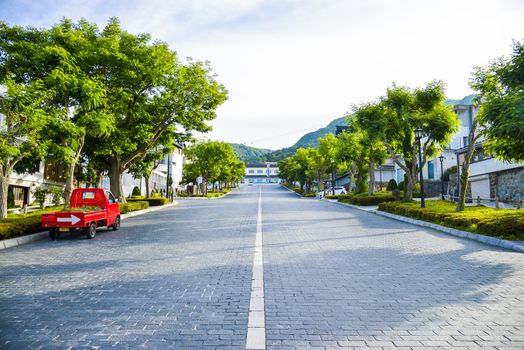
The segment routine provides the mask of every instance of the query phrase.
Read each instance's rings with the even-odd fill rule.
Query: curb
[[[177,197],[177,200],[183,200],[181,201],[188,200],[216,200],[221,199],[233,193],[233,190],[230,190],[232,191],[226,193],[219,197],[181,197]]]
[[[330,202],[362,211],[390,218],[395,220],[412,224],[421,227],[430,228],[458,237],[472,240],[486,244],[491,246],[498,247],[522,253],[524,253],[524,245],[520,245],[510,241],[502,239],[478,234],[460,230],[425,221],[410,218],[377,210],[367,210],[351,204],[338,202]]]
[[[49,237],[47,231],[43,231],[32,234],[27,235],[4,240],[0,240],[0,251],[6,249],[29,243]],[[132,212],[131,213],[121,214],[121,218],[125,219],[144,214],[152,212],[173,206],[177,205],[179,203],[175,201],[165,205]]]
[[[302,198],[306,198],[304,197],[298,193],[284,186],[282,186],[282,187],[290,192],[291,192],[298,196]]]

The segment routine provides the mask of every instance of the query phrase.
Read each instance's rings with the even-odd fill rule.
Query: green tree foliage
[[[470,84],[475,90],[479,91],[481,104],[477,118],[483,127],[483,131],[486,141],[483,145],[488,152],[503,160],[510,161],[524,161],[524,42],[514,42],[513,51],[509,59],[500,58],[491,62],[486,68],[479,67],[474,70]]]
[[[101,71],[108,101],[106,112],[115,122],[109,137],[94,141],[100,146],[95,155],[108,159],[111,189],[116,196],[123,197],[122,184],[122,173],[141,160],[150,150],[162,145],[169,145],[176,141],[188,140],[192,131],[207,132],[211,128],[206,122],[216,117],[216,108],[226,100],[227,93],[224,87],[217,82],[208,63],[189,61],[184,66],[164,42],[151,42],[149,34],[133,35],[121,28],[118,20],[112,19],[100,34],[98,50]]]
[[[245,164],[237,159],[233,148],[228,144],[224,142],[212,141],[201,141],[186,149],[185,152],[188,162],[183,170],[183,183],[196,183],[197,178],[203,176],[203,189],[207,192],[207,184],[213,184],[213,188],[217,183],[220,187],[223,185],[230,185],[240,180],[245,175]]]
[[[381,135],[382,121],[384,114],[384,107],[379,103],[373,102],[371,103],[366,103],[354,108],[354,115],[349,118],[348,122],[350,129],[357,133],[361,133],[360,144],[364,149],[362,155],[368,164],[368,168],[370,183],[368,187],[368,196],[373,195],[375,187],[375,169],[383,164],[387,156],[387,151],[380,136]]]
[[[458,118],[449,106],[445,106],[444,83],[439,81],[434,81],[422,88],[411,89],[407,87],[394,85],[388,89],[385,97],[381,98],[379,104],[382,112],[372,119],[359,118],[359,124],[363,130],[380,138],[394,162],[406,172],[405,194],[404,199],[410,201],[413,197],[413,189],[419,168],[417,163],[418,145],[414,136],[414,130],[418,127],[422,128],[426,135],[421,142],[423,157],[422,166],[426,163],[426,159],[435,155],[441,147],[448,144],[452,135],[458,130]]]
[[[360,193],[366,191],[366,185],[369,174],[369,162],[366,155],[366,149],[363,141],[364,135],[352,127],[338,135],[338,145],[337,156],[338,162],[349,174],[350,183],[349,186],[351,192],[353,180],[355,183],[355,192]]]
[[[17,73],[6,72],[0,76],[0,84],[4,85],[6,91],[0,99],[0,112],[4,117],[3,123],[0,127],[0,218],[7,218],[9,179],[13,171],[23,172],[27,170],[36,170],[27,168],[25,160],[37,158],[44,153],[48,145],[47,141],[43,136],[43,131],[49,120],[48,116],[42,103],[43,96],[45,91],[38,82],[27,83],[17,77]],[[0,53],[0,59],[4,56]],[[0,61],[0,67],[4,63]]]

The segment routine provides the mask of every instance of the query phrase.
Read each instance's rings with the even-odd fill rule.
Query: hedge
[[[384,202],[391,202],[395,200],[393,196],[388,192],[377,192],[373,195],[369,197],[367,193],[354,194],[338,195],[338,201],[341,202],[348,203],[361,206],[366,206],[377,205]]]
[[[128,198],[125,200],[128,202],[132,202],[145,201],[149,203],[149,206],[159,206],[164,205],[170,203],[170,199],[163,197],[150,197],[146,198],[142,197],[135,196]]]
[[[123,214],[134,211],[146,209],[149,207],[149,202],[147,201],[131,200],[130,202],[128,199],[128,202],[124,203],[119,202],[120,213]]]
[[[420,208],[420,202],[401,203],[401,202],[379,204],[379,210],[436,223],[445,226],[510,240],[524,240],[524,210],[498,209],[481,206],[467,206],[463,212],[455,212],[455,203],[446,201],[426,201],[426,208]]]

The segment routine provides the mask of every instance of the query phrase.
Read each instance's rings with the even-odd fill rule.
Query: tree
[[[350,180],[349,189],[351,192],[352,188],[351,181],[354,180],[356,186],[355,191],[358,193],[364,192],[368,175],[368,171],[369,163],[366,159],[365,154],[366,154],[363,141],[362,143],[363,134],[351,127],[337,136],[338,141],[337,156],[338,162],[348,171]]]
[[[353,117],[349,119],[349,123],[353,131],[361,134],[360,143],[364,149],[362,153],[363,158],[367,161],[368,165],[369,178],[368,195],[373,195],[375,187],[375,168],[382,165],[386,161],[387,151],[380,136],[380,128],[383,126],[381,120],[384,114],[384,108],[380,103],[374,102],[366,103],[354,108],[354,113]]]
[[[45,97],[39,101],[49,117],[48,126],[41,129],[49,143],[47,154],[41,154],[47,159],[63,165],[67,168],[64,198],[67,206],[72,190],[76,166],[80,158],[86,132],[102,135],[107,134],[108,121],[105,115],[100,113],[100,108],[104,103],[104,91],[92,69],[95,53],[97,28],[83,20],[76,25],[67,19],[49,29],[38,30],[33,28],[10,27],[2,23],[0,30],[0,44],[2,53],[1,76],[12,75],[15,82],[25,86],[38,85],[40,90],[45,92]]]
[[[319,185],[323,179],[326,175],[330,174],[335,173],[337,166],[336,158],[337,152],[337,140],[334,134],[328,133],[323,137],[319,139],[318,154],[320,159],[321,167],[319,177]],[[321,174],[322,178],[320,178]]]
[[[501,58],[493,61],[485,68],[479,67],[475,68],[469,85],[480,93],[480,108],[477,118],[483,128],[482,132],[486,139],[483,145],[486,151],[503,160],[520,162],[524,160],[524,42],[514,41],[513,46],[513,51],[509,59]]]
[[[387,89],[386,96],[381,99],[379,103],[382,112],[372,119],[358,119],[362,129],[372,135],[378,135],[393,161],[405,172],[406,176],[404,199],[410,201],[413,197],[413,190],[419,168],[424,166],[428,157],[433,157],[443,145],[448,144],[451,137],[458,129],[458,118],[451,108],[445,105],[444,83],[440,81],[432,81],[426,87],[413,89],[395,85]],[[422,128],[426,135],[421,142],[423,157],[421,164],[417,162],[418,145],[414,136],[414,130],[418,127]]]
[[[37,159],[46,151],[47,143],[42,133],[50,118],[43,107],[41,102],[45,93],[38,82],[31,82],[30,84],[16,83],[12,78],[9,72],[1,77],[1,82],[7,90],[0,98],[0,113],[6,118],[0,126],[0,218],[7,218],[9,179],[13,171],[23,172],[27,170],[37,170],[27,168],[23,161],[27,159]]]
[[[102,147],[98,154],[108,159],[111,190],[118,197],[123,197],[122,182],[122,174],[146,155],[148,151],[160,145],[166,145],[187,139],[192,131],[207,132],[211,127],[205,123],[216,117],[215,109],[227,99],[227,92],[223,86],[218,83],[212,73],[208,63],[188,61],[184,66],[178,61],[175,53],[171,51],[165,43],[156,41],[152,43],[148,34],[133,35],[122,29],[117,19],[112,19],[101,33],[98,48],[99,61],[98,68],[101,72],[107,93],[107,113],[115,123],[109,137],[95,141]]]
[[[245,165],[237,159],[233,148],[228,144],[224,142],[212,141],[201,141],[187,148],[185,152],[188,161],[183,170],[183,183],[196,182],[197,177],[203,176],[203,189],[207,194],[207,184],[212,182],[213,186],[217,182],[232,182],[237,180],[244,175]]]

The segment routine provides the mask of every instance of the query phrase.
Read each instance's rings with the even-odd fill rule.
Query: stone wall
[[[490,174],[490,184],[494,183],[496,187],[496,190],[494,194],[498,196],[500,200],[505,201],[515,201],[524,199],[524,167],[519,168],[493,174]]]
[[[430,181],[426,180],[425,182],[424,180],[424,188],[425,196],[428,197],[436,197],[441,195],[441,182],[439,181]],[[449,182],[444,182],[444,188],[445,194],[447,193],[448,183]]]

